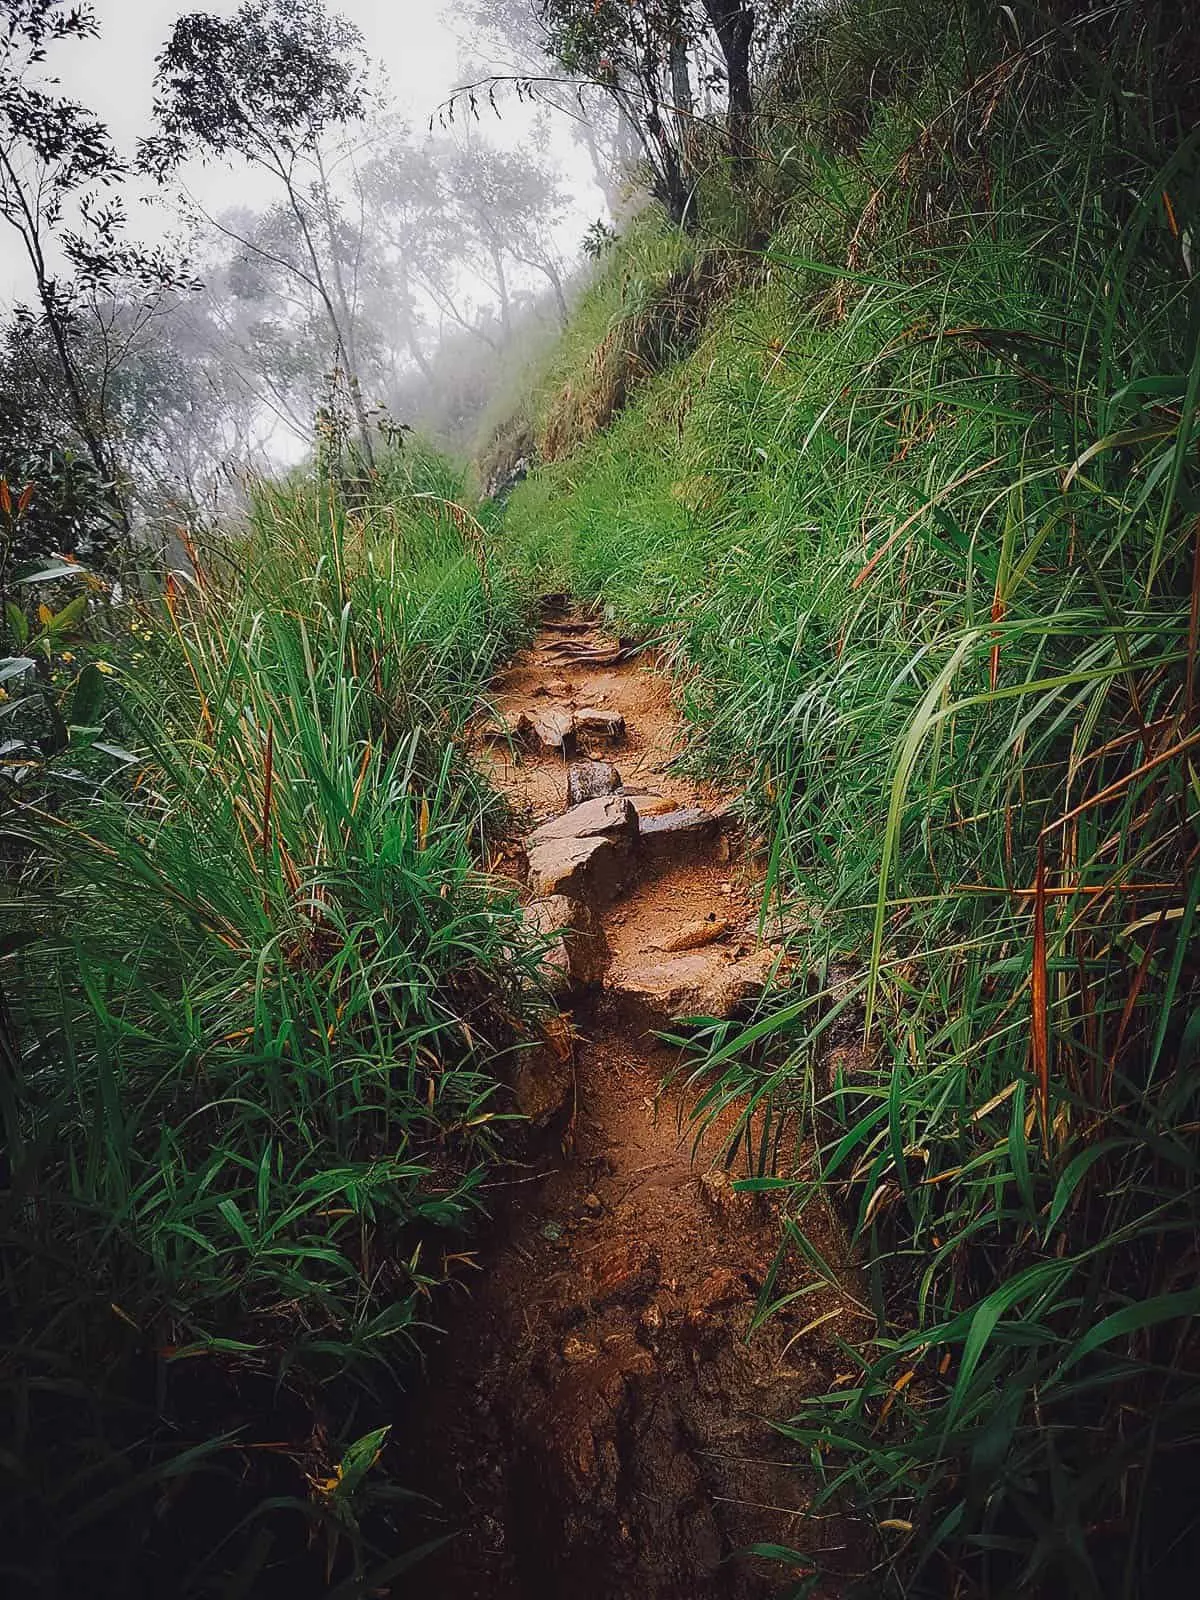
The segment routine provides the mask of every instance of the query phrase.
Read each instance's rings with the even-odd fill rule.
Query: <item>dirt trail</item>
[[[837,1527],[806,1514],[810,1485],[768,1420],[786,1417],[797,1399],[834,1381],[832,1334],[855,1331],[849,1298],[823,1290],[747,1337],[757,1297],[777,1253],[779,1220],[762,1198],[736,1193],[723,1163],[720,1127],[694,1149],[680,1093],[661,1090],[677,1058],[653,1036],[677,1014],[731,1014],[761,987],[780,952],[758,938],[755,875],[714,795],[670,771],[678,730],[665,677],[562,606],[550,609],[539,639],[495,683],[498,721],[485,759],[532,829],[511,863],[541,889],[544,927],[561,927],[560,976],[567,1015],[558,1049],[535,1053],[518,1092],[544,1129],[528,1169],[503,1185],[496,1233],[431,1362],[425,1411],[409,1437],[414,1480],[438,1505],[422,1532],[453,1535],[429,1567],[424,1589],[448,1600],[744,1600],[780,1593],[801,1572],[743,1553],[756,1542],[811,1550],[838,1544]],[[829,1258],[845,1253],[835,1221],[809,1217],[805,1223]],[[568,774],[575,785],[609,791],[567,810]],[[581,841],[575,824],[591,815],[600,821]]]

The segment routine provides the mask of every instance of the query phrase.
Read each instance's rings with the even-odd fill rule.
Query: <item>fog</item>
[[[91,182],[64,182],[58,209],[39,219],[35,250],[21,225],[0,230],[0,293],[7,302],[3,394],[7,470],[24,458],[28,475],[82,428],[69,370],[64,377],[33,263],[41,250],[52,297],[58,297],[102,448],[82,440],[96,470],[129,480],[131,518],[217,515],[248,472],[277,471],[305,458],[336,434],[355,439],[368,461],[414,429],[461,456],[471,453],[492,402],[562,324],[578,284],[587,229],[609,218],[620,181],[617,158],[580,139],[580,120],[501,86],[493,104],[454,93],[488,75],[544,70],[528,0],[343,0],[300,7],[338,31],[333,56],[349,62],[344,105],[330,105],[311,138],[297,124],[272,148],[238,132],[224,141],[196,120],[156,162],[146,152],[164,139],[162,53],[185,13],[279,22],[272,1],[208,0],[201,8],[174,0],[95,0],[95,28],[70,29],[22,63],[10,42],[5,66],[41,92],[68,99],[96,118],[112,148]],[[22,184],[40,194],[56,162],[42,158],[8,172],[6,217]]]

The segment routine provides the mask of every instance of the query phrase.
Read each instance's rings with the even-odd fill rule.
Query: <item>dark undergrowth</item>
[[[259,490],[245,532],[202,552],[151,601],[115,600],[82,568],[52,581],[92,597],[92,625],[71,645],[30,606],[24,644],[41,671],[14,720],[56,711],[67,742],[43,739],[5,769],[5,839],[17,896],[6,905],[4,1050],[0,1097],[6,1153],[0,1204],[0,1379],[3,1588],[21,1596],[358,1595],[390,1582],[415,1559],[396,1522],[407,1492],[387,1476],[389,1442],[443,1283],[463,1275],[485,1179],[513,1105],[503,1086],[529,1029],[514,899],[479,871],[496,804],[457,749],[454,737],[522,626],[522,596],[487,564],[486,539],[445,468],[409,448],[352,514],[315,480]]]
[[[710,1028],[693,1064],[697,1117],[740,1105],[744,1184],[781,1190],[790,1212],[787,1247],[810,1262],[814,1283],[836,1276],[804,1239],[804,1204],[826,1190],[852,1218],[866,1290],[835,1387],[778,1424],[821,1480],[821,1506],[857,1511],[864,1535],[838,1575],[847,1594],[1165,1596],[1189,1590],[1200,1546],[1188,1485],[1200,1464],[1200,1226],[1196,656],[1200,558],[1197,32],[1184,6],[888,6],[845,0],[811,23],[761,139],[776,224],[769,245],[680,353],[622,392],[623,408],[587,398],[628,338],[647,269],[676,284],[682,260],[719,244],[679,240],[643,220],[612,252],[541,393],[548,461],[514,493],[507,520],[510,559],[663,643],[675,663],[695,733],[692,761],[740,780],[768,848],[767,893],[791,904],[794,958],[807,983],[768,1002],[750,1027]],[[778,1553],[802,1593],[813,1563],[804,1549]]]

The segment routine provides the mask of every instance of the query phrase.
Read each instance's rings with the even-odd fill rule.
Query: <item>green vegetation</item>
[[[509,559],[663,642],[677,666],[696,732],[692,760],[740,779],[769,847],[768,893],[797,907],[796,968],[814,979],[774,998],[748,1028],[709,1029],[692,1055],[697,1118],[740,1106],[745,1185],[781,1189],[790,1204],[789,1245],[821,1280],[831,1274],[804,1239],[803,1206],[825,1189],[847,1205],[863,1260],[862,1330],[835,1388],[780,1424],[822,1478],[822,1502],[862,1517],[870,1594],[1172,1594],[1195,1558],[1195,1512],[1181,1488],[1198,1459],[1196,1250],[1200,1239],[1196,694],[1200,371],[1194,250],[1200,202],[1194,29],[1175,7],[955,7],[888,8],[853,0],[818,17],[773,99],[773,236],[682,359],[639,360],[653,308],[672,302],[681,261],[738,254],[717,228],[688,242],[642,227],[613,249],[538,400],[545,465],[514,493],[508,516]],[[611,405],[612,351],[628,358],[625,392]]]
[[[368,1469],[384,1446],[396,1387],[481,1206],[479,1188],[512,1103],[499,1087],[526,1033],[513,899],[478,870],[495,805],[453,739],[521,624],[521,595],[487,567],[483,531],[457,504],[462,486],[443,466],[412,451],[382,466],[371,501],[351,514],[315,479],[258,491],[245,533],[195,554],[194,575],[147,604],[94,606],[93,644],[50,641],[47,685],[68,709],[73,742],[44,768],[28,769],[5,833],[22,895],[5,947],[10,1012],[1,1103],[8,1163],[2,1214],[4,1493],[9,1524],[0,1569],[20,1594],[251,1594],[270,1576],[306,1593],[382,1581],[408,1557]],[[377,1522],[359,1525],[364,1494]]]
[[[325,405],[314,467],[255,491],[243,527],[191,546],[171,577],[54,556],[46,548],[104,556],[103,524],[125,527],[105,442],[82,458],[25,427],[36,368],[10,383],[11,461],[0,484],[5,591],[0,834],[12,890],[0,939],[0,1486],[0,1576],[21,1595],[356,1596],[383,1589],[412,1566],[387,1450],[444,1284],[458,1276],[513,1109],[512,1065],[536,1034],[533,966],[509,890],[485,872],[499,806],[462,751],[464,721],[524,630],[530,591],[563,587],[664,648],[694,727],[690,762],[738,784],[767,865],[764,899],[788,911],[792,978],[748,1021],[694,1029],[683,1059],[697,1122],[727,1126],[741,1185],[781,1200],[786,1234],[761,1318],[832,1284],[859,1321],[831,1387],[777,1424],[820,1486],[815,1511],[846,1519],[845,1554],[779,1550],[781,1582],[887,1596],[1166,1596],[1182,1589],[1198,1557],[1190,1484],[1200,1460],[1200,1025],[1197,656],[1200,640],[1200,137],[1196,29],[1185,4],[834,0],[820,7],[771,7],[772,68],[723,133],[649,120],[680,173],[664,190],[689,234],[647,212],[609,246],[565,334],[482,453],[485,482],[534,445],[541,462],[500,514],[466,509],[463,478],[415,445],[386,456],[354,391]],[[806,1209],[830,1198],[852,1224],[853,1269],[821,1259],[805,1232]],[[636,7],[553,6],[588,35],[637,24]],[[643,33],[634,69],[662,75],[657,38]],[[683,12],[654,8],[665,39]],[[349,343],[326,294],[334,346]]]

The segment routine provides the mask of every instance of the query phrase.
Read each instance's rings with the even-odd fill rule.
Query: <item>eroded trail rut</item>
[[[782,1592],[795,1575],[746,1551],[757,1542],[810,1550],[837,1542],[834,1527],[808,1514],[809,1482],[769,1420],[787,1417],[797,1399],[834,1381],[832,1333],[851,1334],[853,1313],[836,1290],[811,1294],[748,1337],[756,1300],[777,1255],[780,1222],[763,1198],[735,1192],[722,1155],[734,1111],[698,1144],[684,1118],[685,1096],[661,1088],[677,1059],[654,1035],[679,1015],[734,1015],[766,982],[780,948],[759,934],[754,872],[717,797],[669,770],[678,731],[664,677],[563,606],[550,607],[540,637],[495,683],[498,717],[485,758],[531,828],[512,864],[529,883],[531,918],[561,936],[552,949],[565,1013],[556,1048],[532,1052],[519,1095],[542,1129],[530,1165],[501,1184],[498,1228],[432,1359],[424,1413],[409,1436],[414,1482],[437,1503],[421,1532],[451,1536],[427,1568],[426,1591],[451,1600],[633,1600],[743,1600]],[[835,1221],[809,1216],[805,1225],[831,1259],[843,1254]]]

